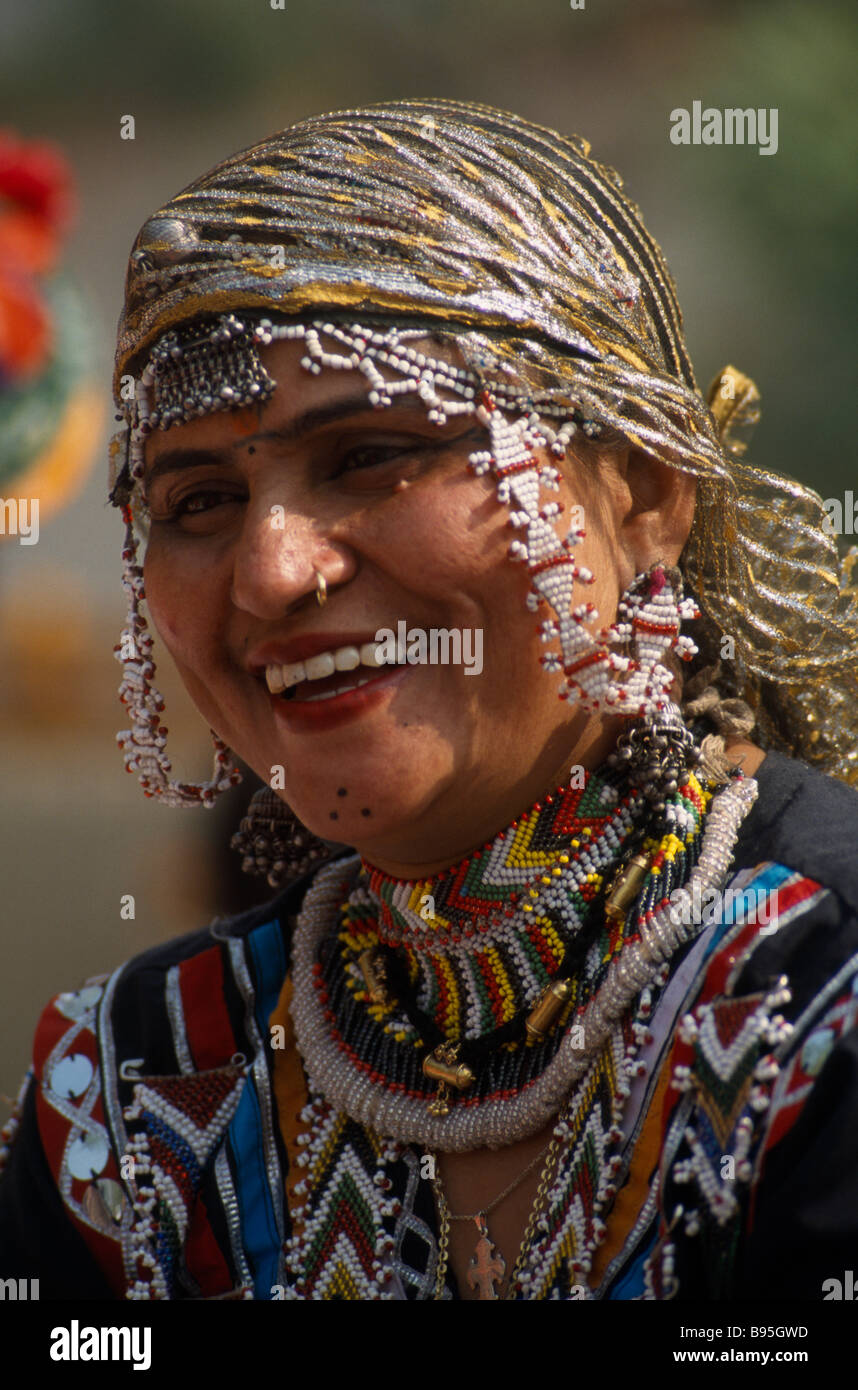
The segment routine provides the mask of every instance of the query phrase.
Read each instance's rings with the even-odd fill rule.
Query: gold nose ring
[[[324,576],[318,569],[314,569],[316,580],[316,600],[319,606],[323,606],[327,601],[327,582]]]

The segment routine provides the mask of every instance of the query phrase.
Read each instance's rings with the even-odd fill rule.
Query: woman
[[[822,1280],[847,1268],[856,1237],[858,892],[854,839],[856,612],[814,493],[742,463],[737,433],[757,412],[754,384],[727,367],[704,403],[685,353],[673,282],[616,175],[591,159],[587,145],[482,106],[406,101],[310,119],[217,166],[145,223],[130,259],[114,389],[127,426],[113,445],[112,500],[123,509],[129,618],[118,652],[131,728],[119,737],[146,793],[176,805],[209,805],[236,780],[232,748],[265,780],[236,839],[246,864],[281,890],[270,904],[134,959],[109,980],[57,998],[43,1016],[1,1194],[6,1263],[32,1274],[39,1225],[44,1297],[448,1299],[823,1297]],[[187,784],[172,778],[142,599],[216,742],[212,780]]]

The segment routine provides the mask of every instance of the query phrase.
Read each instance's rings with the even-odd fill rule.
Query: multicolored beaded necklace
[[[292,1016],[309,1083],[297,1161],[307,1175],[293,1190],[303,1203],[291,1212],[295,1229],[285,1251],[288,1298],[402,1298],[404,1283],[418,1283],[418,1297],[444,1297],[442,1265],[426,1216],[418,1216],[420,1166],[428,1150],[457,1151],[510,1144],[554,1120],[551,1158],[506,1297],[590,1297],[586,1277],[612,1207],[636,1059],[670,974],[669,957],[696,933],[684,927],[673,906],[697,884],[723,885],[737,831],[756,794],[755,782],[739,777],[716,796],[690,774],[657,819],[645,815],[611,772],[587,776],[583,789],[564,788],[546,797],[476,855],[429,881],[402,884],[356,858],[322,869],[306,895],[295,934]],[[475,1061],[473,1083],[446,1114],[432,1113],[433,1093],[420,1061],[438,1034],[449,1047],[471,1047],[493,1037],[500,1045]],[[573,994],[542,1041],[512,1023],[528,1016],[529,1005],[562,952],[561,971],[574,961]],[[631,856],[647,865],[622,911],[606,919],[605,909]],[[383,985],[391,995],[379,1002],[378,978],[363,959],[368,948],[392,957]],[[419,1236],[431,1251],[419,1276],[402,1251]],[[465,943],[487,961],[467,968]],[[484,973],[499,962],[493,991]],[[511,931],[530,943],[513,949]],[[472,1033],[478,1016],[489,1032]]]
[[[355,858],[323,869],[307,894],[295,934],[293,1019],[310,1086],[297,1158],[308,1174],[294,1189],[301,1202],[286,1253],[288,1298],[402,1297],[402,1280],[415,1280],[400,1251],[418,1230],[434,1251],[420,1280],[421,1297],[448,1297],[432,1231],[415,1213],[421,1157],[411,1146],[452,1151],[512,1143],[554,1118],[551,1158],[506,1297],[590,1297],[585,1280],[613,1203],[632,1077],[670,971],[667,958],[695,933],[673,923],[671,903],[698,882],[723,884],[738,827],[757,793],[754,782],[740,778],[716,796],[690,774],[660,816],[634,829],[642,809],[610,771],[589,774],[583,788],[563,788],[545,798],[481,851],[430,881],[402,884]],[[501,1043],[474,1062],[473,1087],[457,1097],[449,1114],[432,1117],[432,1086],[420,1062],[437,1034],[453,1047],[475,1046],[492,1037]],[[546,978],[556,980],[573,959],[572,996],[542,1040],[517,1027]],[[604,910],[631,855],[648,865],[624,911],[607,918]],[[382,1003],[363,958],[368,948],[391,956]],[[487,961],[468,968],[462,957],[467,950]],[[471,1021],[479,1016],[488,1030],[473,1036]],[[499,962],[493,991],[484,972]],[[578,1051],[570,1040],[579,1025],[583,1040]],[[511,931],[530,943],[513,950]],[[513,1015],[501,978],[517,1004]]]
[[[372,1083],[430,1104],[438,1084],[422,1070],[425,1052],[450,1043],[458,1060],[474,1072],[474,1082],[455,1104],[465,1109],[523,1092],[554,1058],[565,1032],[600,987],[611,964],[676,886],[684,882],[697,859],[705,810],[711,795],[690,775],[667,809],[658,834],[642,834],[637,828],[642,798],[618,788],[602,773],[589,775],[581,788],[564,787],[546,796],[491,842],[431,880],[400,881],[365,863],[340,913],[340,931],[322,943],[313,980],[341,1052]],[[629,913],[608,918],[603,911],[605,895],[619,863],[634,847],[646,857],[650,867],[643,887]],[[528,1015],[556,979],[568,982],[549,1033],[527,1030]]]

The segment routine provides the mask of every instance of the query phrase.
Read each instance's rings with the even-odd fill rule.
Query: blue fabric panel
[[[235,1159],[236,1189],[240,1211],[243,1243],[254,1280],[255,1299],[271,1300],[271,1288],[276,1285],[281,1244],[266,1170],[262,1115],[255,1077],[250,1073],[228,1132],[230,1145]],[[268,1033],[268,1021],[281,991],[286,970],[286,962],[279,922],[274,920],[255,929],[245,941],[253,963],[256,986],[255,1020],[263,1041]]]

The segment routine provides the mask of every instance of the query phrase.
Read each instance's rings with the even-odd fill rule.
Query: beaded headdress
[[[393,375],[419,391],[430,406],[449,413],[451,396],[486,420],[514,409],[520,422],[514,437],[496,419],[492,460],[500,494],[527,527],[532,574],[536,502],[515,493],[514,474],[523,472],[536,442],[554,444],[559,455],[575,428],[619,438],[698,479],[694,524],[679,566],[702,614],[697,636],[702,666],[721,656],[722,692],[748,701],[756,716],[756,738],[764,747],[782,747],[850,781],[858,780],[858,600],[826,525],[821,498],[798,483],[751,467],[742,435],[759,415],[755,384],[731,367],[715,378],[707,403],[699,392],[683,341],[675,288],[656,244],[617,175],[591,158],[586,140],[563,136],[495,109],[447,100],[391,102],[306,120],[228,159],[187,187],[142,227],[128,266],[125,309],[120,320],[114,391],[128,428],[115,438],[111,474],[112,500],[126,509],[126,560],[134,525],[145,528],[138,486],[145,432],[210,411],[265,400],[275,386],[256,352],[271,336],[304,336],[309,363],[359,367],[382,397]],[[408,359],[408,333],[431,333],[454,341],[467,367],[434,406],[418,365]],[[569,651],[560,628],[563,670],[569,670]],[[725,658],[722,637],[732,637],[734,656]],[[666,580],[636,600],[650,602]],[[542,470],[540,485],[551,486],[550,470]]]

